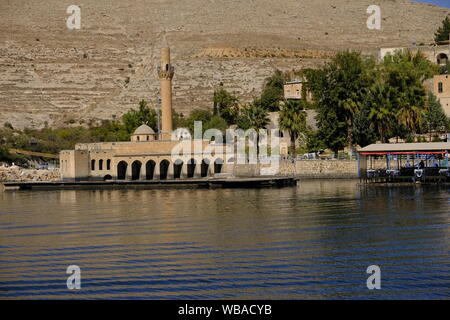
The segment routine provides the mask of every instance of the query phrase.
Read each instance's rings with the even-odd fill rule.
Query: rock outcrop
[[[13,166],[8,168],[0,167],[0,182],[24,182],[43,181],[48,182],[61,180],[59,170],[55,169],[56,170],[47,170],[25,169],[17,166]]]

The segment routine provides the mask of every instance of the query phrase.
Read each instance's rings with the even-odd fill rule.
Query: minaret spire
[[[162,37],[161,60],[160,65],[158,68],[158,75],[160,79],[161,87],[161,140],[170,140],[173,128],[172,123],[172,81],[174,74],[174,68],[171,64],[170,57],[170,49],[167,44],[167,41],[165,37],[165,33],[163,31]]]

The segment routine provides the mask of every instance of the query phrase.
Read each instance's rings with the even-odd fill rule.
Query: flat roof
[[[381,144],[372,144],[358,150],[359,153],[366,152],[411,152],[418,151],[416,152],[425,151],[450,151],[450,142],[428,142],[426,143],[403,143]]]

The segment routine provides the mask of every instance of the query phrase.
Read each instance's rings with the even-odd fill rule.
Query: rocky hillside
[[[1,182],[33,182],[43,181],[47,182],[56,181],[60,181],[61,177],[59,171],[60,170],[46,170],[26,169],[16,166],[6,168],[1,166],[0,167],[0,192],[2,189]]]
[[[320,65],[336,51],[349,48],[372,53],[377,47],[407,45],[412,41],[428,43],[432,41],[434,32],[447,13],[448,9],[402,0],[376,0],[382,9],[382,31],[366,29],[367,9],[373,0],[225,0],[49,0],[43,1],[21,0],[1,0],[0,5],[0,125],[7,121],[18,127],[40,127],[46,122],[51,125],[60,125],[66,121],[77,122],[88,119],[103,119],[121,115],[143,98],[153,104],[157,101],[158,83],[155,67],[158,60],[161,35],[164,31],[172,49],[176,73],[174,80],[174,108],[186,114],[195,107],[210,107],[214,88],[222,82],[226,89],[236,93],[241,99],[246,100],[259,93],[264,78],[270,75],[275,67],[285,70]],[[73,4],[81,6],[81,30],[70,30],[66,27],[67,7]]]

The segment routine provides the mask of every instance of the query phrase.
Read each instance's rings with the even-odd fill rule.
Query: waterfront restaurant
[[[385,144],[372,144],[358,150],[358,166],[359,176],[361,180],[370,181],[378,181],[382,182],[389,181],[395,182],[408,181],[450,181],[449,168],[449,162],[450,142],[430,142],[428,143],[407,143]]]

